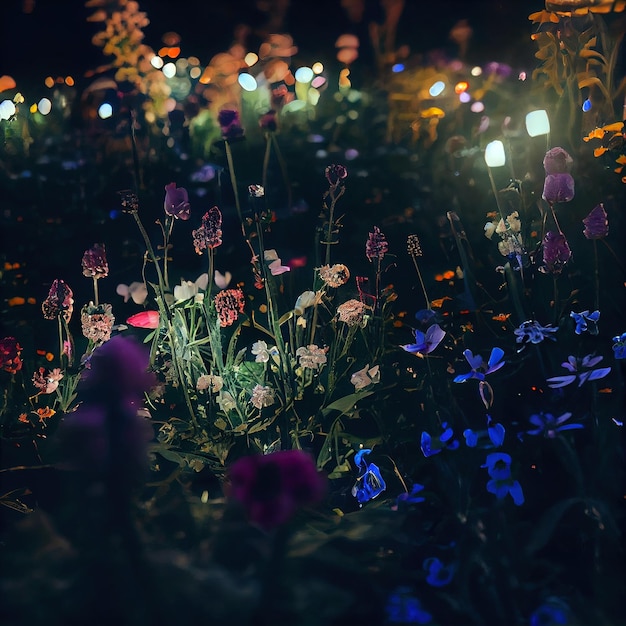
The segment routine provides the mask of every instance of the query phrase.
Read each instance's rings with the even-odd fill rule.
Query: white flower
[[[236,403],[234,398],[230,392],[221,390],[217,397],[217,401],[223,411],[228,412],[236,407]]]
[[[197,297],[199,290],[206,290],[208,283],[208,273],[203,273],[195,282],[189,281],[181,280],[181,284],[174,287],[174,298],[177,303],[185,301],[191,298],[195,298],[197,302],[202,302],[203,296],[199,299]]]
[[[232,280],[232,276],[231,272],[227,271],[223,274],[216,270],[215,269],[214,277],[214,281],[217,287],[221,289],[226,289]]]
[[[370,368],[368,363],[364,368],[352,374],[351,378],[351,382],[354,386],[356,391],[364,388],[371,384],[377,384],[380,380],[380,373],[378,365]]]
[[[252,390],[252,394],[249,402],[258,409],[270,406],[274,403],[274,390],[270,387],[257,384]]]
[[[296,354],[299,358],[300,366],[303,368],[313,369],[317,370],[327,362],[326,352],[328,348],[319,348],[316,344],[312,344],[305,347],[301,347],[297,349]]]
[[[485,236],[489,239],[491,239],[496,229],[496,225],[492,222],[487,222],[484,227],[484,232]]]
[[[302,315],[307,308],[320,303],[321,299],[321,292],[314,292],[309,290],[304,292],[298,296],[294,307],[294,311],[296,315]]]
[[[268,349],[267,343],[261,340],[254,343],[251,348],[251,352],[255,357],[255,362],[265,362],[269,361],[270,355]]]

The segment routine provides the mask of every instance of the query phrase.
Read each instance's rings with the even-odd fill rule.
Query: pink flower
[[[366,256],[371,262],[375,259],[382,260],[387,252],[388,250],[388,244],[384,235],[376,225],[373,232],[369,234],[368,240],[366,243]]]
[[[139,328],[154,329],[158,328],[159,324],[159,311],[148,310],[133,315],[127,319],[127,323],[132,326]]]
[[[188,194],[186,188],[177,188],[175,183],[173,182],[165,186],[165,190],[164,209],[167,215],[172,216],[177,219],[188,220],[190,216],[190,204],[188,198]]]
[[[202,218],[202,223],[200,227],[192,232],[194,247],[197,254],[202,254],[203,250],[208,249],[214,249],[222,244],[222,215],[218,207],[214,205]]]
[[[325,167],[325,176],[329,184],[333,187],[337,186],[340,183],[347,178],[348,172],[345,166],[338,164],[333,164]]]
[[[220,326],[224,327],[232,325],[238,318],[240,313],[244,313],[245,303],[244,295],[241,289],[237,288],[235,289],[226,289],[217,294],[214,299],[215,306],[218,314]]]
[[[233,464],[229,471],[229,481],[227,485],[227,494],[229,498],[242,504],[250,521],[268,530],[286,523],[300,507],[316,504],[322,500],[326,487],[325,477],[318,472],[313,458],[305,452],[297,450],[275,452],[271,454],[243,457]]]

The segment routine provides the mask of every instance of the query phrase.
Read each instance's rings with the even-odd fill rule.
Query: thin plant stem
[[[554,319],[554,326],[558,325],[559,314],[558,297],[559,299],[558,286],[558,277],[555,275],[553,275],[553,289]]]
[[[266,134],[266,142],[262,170],[262,186],[264,190],[267,190],[267,180],[272,141],[271,140],[271,135],[268,131]],[[265,198],[267,198],[267,194],[265,194]]]
[[[550,208],[555,224],[557,227],[559,234],[563,234],[557,218],[556,215],[554,208],[554,203],[550,202],[549,204]]]
[[[96,307],[99,305],[99,296],[98,283],[98,279],[95,275],[93,278],[94,296],[94,303]]]
[[[598,310],[599,308],[600,285],[599,272],[598,249],[597,244],[597,239],[593,239],[594,261],[594,275],[595,293],[594,304],[595,302],[594,310]]]
[[[288,175],[287,170],[286,162],[282,156],[279,145],[274,133],[270,133],[270,137],[275,149],[277,158],[281,171],[288,195],[287,200],[287,206],[290,210],[292,206],[292,193],[291,186]]]
[[[425,299],[427,308],[427,310],[431,310],[431,304],[428,296],[423,278],[420,270],[415,256],[411,255],[412,260],[416,270]]]
[[[233,191],[236,209],[242,228],[242,232],[245,238],[245,230],[242,215],[236,177],[232,153],[229,142],[225,138],[224,142],[226,155]]]

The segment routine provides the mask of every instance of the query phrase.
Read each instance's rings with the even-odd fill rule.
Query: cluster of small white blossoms
[[[271,387],[258,384],[252,389],[250,401],[251,404],[258,409],[271,406],[274,402],[275,395],[274,391]]]
[[[296,350],[296,355],[299,359],[300,367],[317,370],[327,362],[326,352],[328,348],[321,348],[314,344],[311,344],[305,347],[303,346]]]

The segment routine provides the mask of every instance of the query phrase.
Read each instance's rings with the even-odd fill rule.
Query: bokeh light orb
[[[314,72],[310,67],[301,67],[296,70],[295,74],[295,78],[297,82],[303,83],[307,83],[311,82],[314,77]]]
[[[431,97],[436,97],[442,94],[445,89],[445,84],[444,82],[439,80],[434,83],[429,89],[429,93]]]
[[[168,78],[173,78],[176,74],[176,67],[174,63],[170,62],[166,64],[165,64],[162,69],[164,75]]]
[[[37,106],[39,113],[43,115],[46,115],[50,113],[52,106],[52,105],[51,101],[47,98],[42,98],[39,102]]]
[[[257,82],[255,78],[251,74],[243,72],[244,73],[239,74],[238,78],[238,82],[241,87],[246,91],[251,92],[256,90],[257,86]]]
[[[98,110],[98,114],[101,119],[107,119],[111,117],[113,113],[113,109],[111,104],[106,102],[101,105],[100,106]]]

